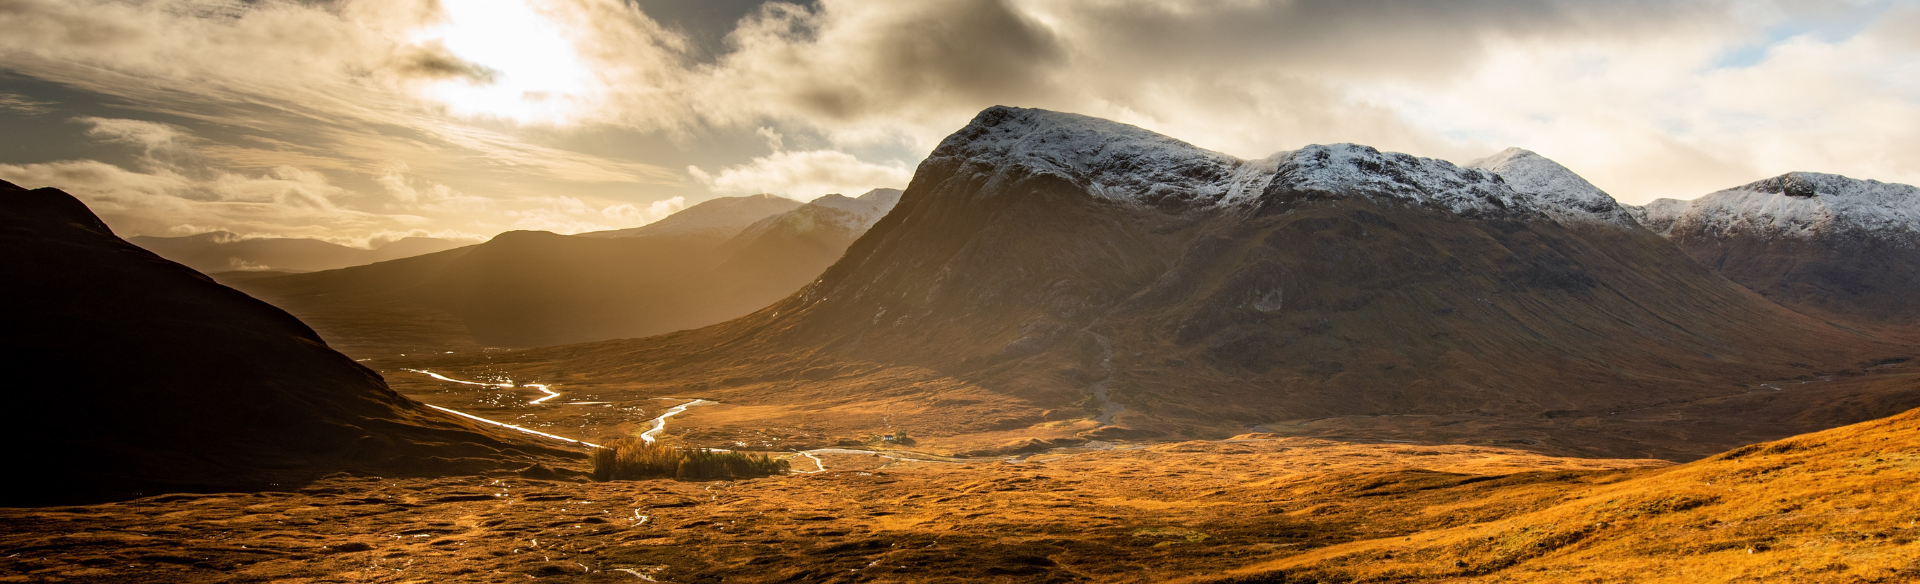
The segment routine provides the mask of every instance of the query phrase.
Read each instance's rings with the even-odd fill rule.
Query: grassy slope
[[[1335,582],[1466,581],[1505,582],[1698,582],[1709,581],[1826,582],[1909,582],[1920,577],[1920,528],[1914,523],[1920,512],[1915,485],[1920,479],[1920,409],[1892,417],[1741,448],[1704,460],[1613,484],[1569,490],[1562,501],[1530,513],[1485,523],[1341,545],[1244,569],[1235,581]],[[1903,382],[1920,386],[1920,375],[1908,375]]]

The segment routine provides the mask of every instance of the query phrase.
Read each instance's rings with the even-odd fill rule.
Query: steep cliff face
[[[1717,192],[1691,201],[1658,200],[1637,211],[1644,223],[1662,233],[1687,253],[1720,274],[1787,306],[1817,314],[1908,324],[1920,321],[1920,188],[1820,173],[1796,172]]]
[[[1005,428],[1074,416],[1158,432],[1332,416],[1463,414],[1536,418],[1549,411],[1600,411],[1713,395],[1750,380],[1791,378],[1823,365],[1901,349],[1790,312],[1704,269],[1569,171],[1531,153],[1509,152],[1477,169],[1349,144],[1311,146],[1257,160],[1238,160],[1123,124],[1055,112],[995,107],[947,139],[923,162],[898,205],[813,284],[762,311],[715,327],[649,339],[538,351],[508,358],[530,368],[593,369],[600,378],[690,384],[742,402],[843,403],[918,392],[941,404],[939,393],[960,386],[1000,397],[951,401],[956,416],[983,428]]]
[[[10,374],[8,410],[0,430],[10,446],[7,459],[21,477],[5,486],[5,504],[130,496],[136,492],[259,487],[271,482],[293,483],[338,471],[394,473],[472,472],[528,465],[539,456],[568,455],[427,408],[390,390],[380,376],[329,348],[304,324],[282,311],[119,239],[78,200],[56,189],[25,190],[0,181],[0,264],[8,275],[11,306],[0,319],[0,351],[22,366]]]

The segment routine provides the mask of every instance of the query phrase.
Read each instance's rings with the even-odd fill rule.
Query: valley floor
[[[593,483],[500,476],[430,479],[389,479],[337,476],[288,492],[170,495],[102,505],[0,510],[0,581],[229,582],[514,582],[528,580],[603,582],[1157,581],[1220,574],[1226,569],[1286,558],[1336,544],[1492,521],[1556,503],[1572,493],[1638,476],[1669,464],[1661,461],[1568,459],[1483,447],[1356,444],[1254,435],[1237,441],[1172,443],[1137,449],[1034,456],[1027,461],[956,464],[895,461],[867,454],[817,454],[827,471],[730,482],[657,481]],[[795,460],[795,470],[814,470],[811,460]]]

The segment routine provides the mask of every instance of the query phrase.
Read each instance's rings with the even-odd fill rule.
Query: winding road
[[[525,387],[534,388],[548,395],[528,402],[529,405],[537,405],[560,396],[560,393],[552,391],[549,385],[543,384],[517,384],[509,380],[503,383],[489,383],[460,380],[447,377],[430,371],[413,369],[405,369],[403,370],[424,374],[439,380],[469,385],[506,388]]]
[[[717,402],[701,399],[693,399],[693,400],[670,409],[652,420],[653,428],[641,433],[640,438],[647,443],[652,443],[656,441],[658,435],[664,431],[667,418],[683,412],[688,408],[696,406],[717,404]],[[658,399],[674,399],[672,398],[654,398]]]
[[[993,460],[1019,462],[1033,455],[1011,457],[971,458],[948,457],[919,453],[838,448],[820,448],[794,452],[792,458],[805,457],[814,463],[817,470],[805,471],[789,471],[798,474],[809,474],[827,472],[826,464],[816,455],[826,454],[875,455],[895,461],[956,464]],[[533,387],[549,395],[530,401],[527,405],[538,405],[561,395],[543,384],[490,383],[461,380],[426,370],[403,369],[407,371],[422,374],[441,381],[477,386],[502,388]],[[638,436],[646,443],[654,443],[665,430],[667,419],[692,407],[720,404],[716,401],[694,398],[669,409],[651,420],[652,427]],[[546,433],[519,426],[496,421],[436,405],[425,404],[429,407],[461,417],[550,439],[596,448],[600,445]],[[1112,416],[1125,410],[1122,406],[1106,401],[1103,381],[1090,386],[1104,414],[1100,420],[1102,424],[1109,424]],[[1106,347],[1105,336],[1095,335]],[[687,399],[683,398],[650,398],[658,400]],[[578,402],[582,404],[595,404],[608,402]],[[573,402],[559,405],[575,405]],[[1110,347],[1107,352],[1110,359]]]
[[[417,369],[403,369],[406,371],[423,374],[438,380],[455,383],[485,387],[507,388],[528,387],[537,389],[548,395],[528,402],[528,405],[540,405],[562,394],[552,391],[547,384],[516,384],[511,381],[496,383],[477,382],[452,378],[435,372]],[[690,407],[717,404],[718,402],[696,398],[671,408],[651,420],[652,427],[641,434],[640,438],[647,443],[654,443],[659,435],[665,431],[667,418],[683,412]],[[598,448],[599,445],[541,432],[518,426],[495,421],[443,407],[427,404],[429,407],[474,420],[552,439]],[[560,405],[585,405],[604,404],[610,402],[571,402]],[[657,399],[682,399],[680,398],[653,398]]]

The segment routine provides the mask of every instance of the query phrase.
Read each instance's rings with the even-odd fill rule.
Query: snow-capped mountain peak
[[[1533,199],[1536,207],[1563,224],[1598,223],[1619,226],[1632,225],[1633,217],[1614,198],[1568,168],[1529,150],[1518,148],[1509,148],[1494,155],[1467,163],[1466,167],[1488,170],[1500,176],[1511,189]]]
[[[875,188],[858,197],[848,197],[838,194],[825,195],[810,202],[809,206],[832,209],[843,212],[852,223],[846,227],[856,232],[862,232],[870,228],[890,211],[898,201],[904,191],[888,188]]]
[[[1710,194],[1693,200],[1677,213],[1681,202],[1650,204],[1644,212],[1652,224],[1666,223],[1667,228],[1656,231],[1724,237],[1742,235],[1807,239],[1844,232],[1861,232],[1920,244],[1920,189],[1909,185],[1854,179],[1839,175],[1807,172],[1793,172]]]
[[[966,127],[949,137],[932,153],[932,157],[1013,163],[1037,174],[1052,174],[1083,187],[1096,196],[1113,201],[1159,204],[1170,199],[1191,204],[1208,204],[1241,198],[1246,191],[1256,192],[1271,175],[1271,168],[1199,147],[1131,125],[1079,115],[1041,110],[995,106],[982,112]]]
[[[1357,144],[1311,145],[1251,161],[1208,150],[1131,125],[1074,114],[998,106],[983,111],[965,128],[946,139],[929,158],[1023,167],[1028,172],[1058,176],[1105,200],[1158,207],[1219,207],[1259,202],[1276,189],[1371,197],[1439,208],[1470,217],[1504,216],[1549,217],[1554,220],[1631,225],[1632,220],[1613,198],[1559,164],[1526,150],[1512,149],[1463,167],[1441,160],[1388,152]]]

